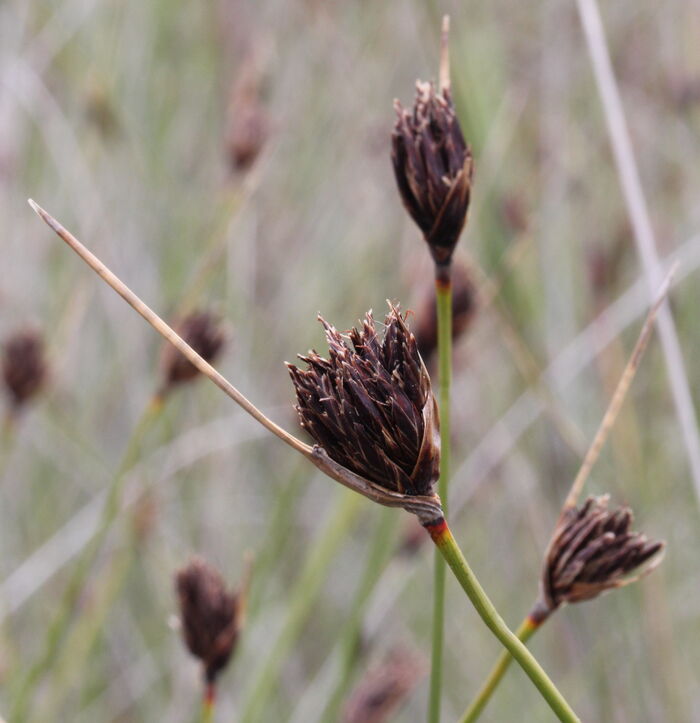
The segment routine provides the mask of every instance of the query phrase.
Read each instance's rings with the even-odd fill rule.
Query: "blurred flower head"
[[[19,409],[38,393],[45,382],[47,377],[47,369],[43,336],[38,331],[30,329],[23,329],[16,332],[6,340],[3,351],[2,370],[4,383],[14,409]]]
[[[395,101],[397,116],[392,137],[392,159],[396,180],[404,206],[423,233],[435,262],[441,266],[449,263],[465,222],[469,204],[473,172],[471,151],[465,141],[457,118],[449,89],[436,92],[433,84],[418,81],[415,104],[410,111],[403,108],[399,101]]]
[[[226,666],[236,645],[242,623],[241,599],[240,595],[227,591],[225,582],[217,570],[200,559],[195,558],[177,573],[175,582],[181,616],[183,637],[190,653],[202,662],[206,680],[211,683]]]
[[[661,556],[643,572],[630,576],[636,570],[663,549],[665,543],[646,539],[645,535],[630,530],[633,519],[631,509],[624,507],[608,510],[609,496],[589,497],[582,506],[569,508],[564,511],[556,527],[547,552],[541,582],[542,607],[548,615],[563,603],[573,603],[588,600],[607,590],[623,586],[638,579],[660,562]]]
[[[342,719],[343,723],[384,723],[404,703],[426,671],[423,661],[410,651],[397,647],[377,666],[369,670],[351,694],[344,708]]]
[[[201,356],[211,364],[222,350],[226,340],[220,320],[213,314],[208,312],[194,312],[185,317],[173,326],[178,334]],[[163,373],[163,391],[169,391],[173,387],[198,377],[199,371],[189,360],[170,344],[166,343],[163,347],[161,362]]]
[[[380,488],[403,495],[431,495],[439,473],[440,446],[438,413],[428,374],[419,354],[415,338],[406,325],[404,318],[396,307],[392,306],[386,318],[383,339],[378,336],[371,312],[367,313],[361,329],[353,328],[346,337],[321,318],[329,347],[328,360],[314,352],[298,357],[309,366],[306,370],[287,364],[296,390],[298,415],[301,424],[333,461]]]

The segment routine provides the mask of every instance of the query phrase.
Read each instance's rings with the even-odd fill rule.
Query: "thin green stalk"
[[[450,469],[450,392],[452,368],[452,299],[451,266],[436,266],[435,280],[437,305],[439,402],[441,433],[441,448],[440,477],[438,483],[438,492],[441,498],[444,511],[447,515],[449,473]],[[440,553],[436,550],[434,568],[431,670],[428,715],[429,723],[439,723],[441,708],[442,674],[444,630],[444,612],[446,565]]]
[[[280,669],[293,646],[298,639],[309,616],[318,594],[340,546],[344,542],[348,532],[357,519],[365,503],[362,497],[350,490],[343,490],[325,527],[312,544],[313,549],[289,597],[287,608],[288,612],[282,628],[268,655],[256,673],[249,688],[250,692],[244,705],[240,718],[241,723],[260,721],[262,711],[272,694]]]
[[[46,633],[42,655],[20,682],[9,717],[15,723],[23,723],[28,720],[31,705],[32,695],[44,676],[53,665],[69,627],[87,576],[102,547],[108,533],[121,508],[122,495],[127,472],[137,458],[143,437],[148,427],[161,409],[161,401],[155,398],[145,409],[129,440],[124,456],[109,488],[99,527],[76,566],[65,590],[57,611]]]
[[[380,508],[375,533],[367,551],[365,567],[347,619],[341,631],[339,641],[339,661],[337,681],[320,720],[331,722],[339,720],[338,711],[352,680],[352,672],[358,657],[358,651],[363,614],[369,597],[381,575],[394,550],[391,545],[398,518],[396,511],[390,508]]]
[[[563,723],[581,723],[579,719],[537,661],[521,640],[509,629],[487,596],[463,555],[444,518],[426,527],[435,544],[484,622],[522,668],[538,689],[552,710]]]
[[[201,723],[214,723],[214,718],[216,695],[215,683],[207,683],[206,686],[202,702],[200,719]]]
[[[480,716],[493,693],[503,677],[513,659],[509,651],[504,651],[499,658],[482,687],[461,718],[460,723],[472,723]],[[535,620],[531,616],[527,616],[515,633],[519,640],[524,643],[528,641],[541,624]]]

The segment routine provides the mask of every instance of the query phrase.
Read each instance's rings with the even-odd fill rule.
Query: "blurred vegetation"
[[[9,710],[16,686],[38,656],[89,525],[158,380],[159,341],[154,332],[56,240],[25,204],[30,195],[71,229],[156,310],[171,317],[184,305],[213,308],[225,318],[232,339],[218,366],[247,396],[288,429],[297,430],[292,389],[282,362],[323,342],[317,311],[344,329],[370,308],[383,312],[387,298],[418,309],[432,268],[418,232],[401,207],[388,158],[394,96],[410,102],[415,79],[436,76],[439,16],[451,13],[454,98],[477,165],[472,215],[458,252],[500,285],[457,346],[454,400],[453,531],[507,622],[515,626],[535,598],[541,555],[587,440],[593,435],[636,334],[647,300],[587,53],[573,4],[495,2],[299,2],[223,0],[201,3],[92,0],[0,1],[0,336],[27,324],[46,330],[51,385],[4,436],[0,473],[0,715]],[[317,583],[318,593],[276,665],[279,673],[254,720],[318,720],[337,692],[338,633],[372,572],[366,561],[386,512],[363,500],[348,511],[340,489],[263,432],[211,384],[202,381],[176,392],[141,440],[141,454],[127,477],[127,506],[94,565],[56,662],[33,695],[31,721],[192,721],[199,702],[200,674],[169,621],[175,610],[172,574],[195,551],[216,564],[233,584],[242,574],[246,549],[256,553],[248,626],[221,686],[220,720],[236,719],[245,707],[313,570],[308,567],[332,518],[346,527]],[[652,342],[628,401],[587,489],[633,506],[638,528],[669,541],[665,562],[643,582],[558,614],[532,642],[534,652],[585,721],[700,721],[700,584],[698,507],[658,345]],[[700,7],[690,0],[605,4],[604,21],[662,256],[680,253],[681,267],[672,299],[692,389],[700,396],[700,289],[696,269],[700,262]],[[394,556],[369,593],[346,689],[398,644],[428,657],[432,550]],[[445,720],[460,714],[500,650],[452,580],[448,583]],[[267,123],[267,139],[250,168],[232,169],[231,124],[250,110],[240,89],[245,72]],[[551,715],[521,671],[512,669],[483,719],[547,721]],[[428,686],[422,678],[395,720],[423,720]],[[411,527],[403,516],[391,531],[396,546]],[[573,354],[569,344],[607,309]]]

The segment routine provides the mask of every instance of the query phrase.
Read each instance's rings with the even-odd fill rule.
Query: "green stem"
[[[201,723],[214,723],[214,716],[216,696],[215,683],[207,683],[205,689],[204,695],[202,700],[201,713],[200,719]]]
[[[69,627],[87,576],[102,547],[108,533],[121,508],[122,495],[127,473],[137,458],[143,437],[148,427],[161,409],[160,399],[154,399],[146,408],[131,436],[119,467],[110,485],[102,514],[100,525],[77,564],[64,592],[57,611],[50,624],[45,637],[42,654],[20,682],[9,717],[14,723],[24,723],[28,720],[32,695],[36,688],[55,661]]]
[[[459,723],[472,723],[480,716],[493,693],[503,677],[513,659],[509,652],[504,651],[499,658],[479,692],[469,706],[461,719]],[[519,640],[523,643],[527,642],[541,624],[528,615],[515,633]]]
[[[537,661],[521,640],[509,629],[490,601],[464,557],[445,520],[443,519],[426,526],[435,544],[484,622],[531,679],[560,721],[567,723],[580,723],[579,719]]]
[[[321,718],[324,721],[337,721],[339,708],[352,681],[352,672],[358,657],[358,651],[363,614],[368,600],[393,552],[392,543],[397,520],[396,511],[390,508],[380,508],[375,533],[366,555],[365,567],[347,619],[341,631],[338,643],[340,647],[338,673],[335,686]]]
[[[452,367],[452,300],[451,265],[436,266],[435,273],[436,298],[437,302],[439,400],[441,435],[441,452],[440,475],[438,483],[438,493],[441,498],[444,511],[447,515],[448,495],[448,485],[450,469],[450,394]],[[446,570],[445,561],[436,550],[434,568],[432,637],[431,668],[428,719],[429,723],[439,723],[441,707],[442,673],[444,629],[444,611]]]
[[[289,653],[299,637],[308,618],[330,567],[349,530],[357,519],[364,503],[363,498],[351,490],[343,490],[333,513],[322,531],[312,544],[312,553],[307,560],[288,599],[287,614],[282,629],[261,666],[257,671],[249,688],[250,692],[239,716],[242,723],[262,720],[261,713],[271,696],[281,668]]]

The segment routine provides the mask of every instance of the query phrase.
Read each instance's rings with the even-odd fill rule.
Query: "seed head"
[[[642,534],[630,530],[633,519],[631,509],[624,507],[608,510],[609,496],[589,497],[582,506],[569,508],[564,511],[556,527],[546,555],[541,584],[541,606],[547,616],[563,603],[573,603],[588,600],[607,590],[623,586],[638,579],[661,561],[661,556],[646,570],[630,577],[629,575],[663,549],[665,543],[649,540]]]
[[[449,263],[466,219],[473,175],[473,163],[470,149],[465,141],[456,115],[449,88],[445,88],[436,93],[434,84],[417,81],[416,99],[412,111],[405,110],[398,100],[394,102],[397,116],[392,137],[392,160],[399,191],[405,207],[422,232],[435,262],[441,266]]]
[[[195,312],[183,318],[174,328],[184,340],[208,362],[212,362],[223,348],[225,341],[225,336],[219,320],[212,314],[207,312]],[[163,347],[162,358],[162,365],[164,381],[163,387],[165,391],[169,391],[172,387],[195,378],[199,373],[196,367],[172,345],[167,344]]]
[[[458,339],[469,328],[475,317],[477,309],[477,289],[471,270],[464,264],[455,262],[452,266],[452,322],[453,340]],[[417,323],[415,335],[421,356],[428,362],[437,349],[437,315],[435,286],[431,284],[425,291],[422,301],[416,314]]]
[[[47,374],[47,368],[45,358],[44,341],[42,335],[34,330],[24,329],[15,333],[5,341],[2,365],[2,373],[7,392],[14,408],[19,409],[39,392],[46,380]]]
[[[305,371],[287,364],[296,390],[298,415],[301,424],[332,460],[378,488],[402,495],[432,495],[433,484],[438,479],[440,450],[438,413],[429,378],[418,351],[416,341],[399,310],[392,305],[386,319],[383,339],[379,338],[371,312],[367,313],[361,329],[353,328],[346,337],[320,317],[329,346],[329,356],[327,360],[313,351],[299,358],[309,366]]]
[[[405,700],[425,673],[425,665],[416,655],[401,648],[395,648],[380,665],[370,669],[351,694],[344,708],[343,723],[381,723],[388,720]]]
[[[191,654],[202,661],[206,681],[212,683],[228,663],[238,638],[241,626],[241,595],[228,592],[224,581],[218,571],[202,560],[195,558],[185,567],[178,572],[175,579],[182,623],[183,638]]]

